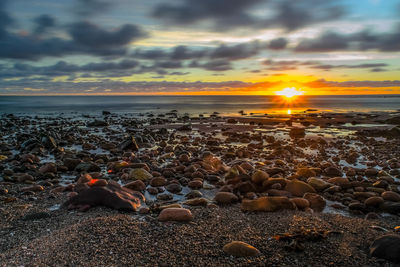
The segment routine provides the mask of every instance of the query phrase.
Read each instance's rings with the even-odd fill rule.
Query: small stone
[[[172,193],[176,193],[174,194],[181,192],[182,190],[182,186],[180,184],[174,183],[172,183],[166,186],[166,190]]]
[[[384,200],[396,202],[400,202],[400,194],[399,194],[395,192],[390,191],[386,191],[381,194],[381,195]]]
[[[325,208],[326,204],[326,200],[321,196],[315,193],[306,193],[305,195],[304,193],[304,198],[307,199],[310,204],[310,208],[317,212],[320,212]]]
[[[269,196],[267,197],[261,197],[257,199],[253,200],[243,200],[241,205],[241,209],[244,211],[262,211],[271,212],[283,209],[288,209],[292,210],[296,208],[295,204],[288,199],[290,198],[284,197],[279,197]]]
[[[158,217],[158,220],[162,222],[169,221],[187,222],[193,220],[193,216],[189,209],[182,208],[168,208],[162,210]]]
[[[32,185],[34,186],[25,187],[20,190],[23,192],[29,192],[27,191],[35,192],[39,192],[44,191],[44,187],[40,185]]]
[[[308,200],[304,198],[291,198],[293,199],[289,199],[297,206],[298,209],[303,210],[311,206],[310,205],[310,204]]]
[[[129,189],[136,191],[144,191],[146,188],[146,186],[142,180],[137,180],[132,182],[131,182],[125,185],[124,187],[128,188]]]
[[[257,172],[254,172],[251,179],[253,183],[257,184],[261,184],[269,178],[269,174],[263,171],[259,170],[255,171]]]
[[[149,172],[142,168],[135,168],[137,169],[132,169],[130,173],[129,174],[129,178],[135,180],[140,180],[145,181],[151,179],[153,177]]]
[[[233,241],[223,246],[223,251],[228,254],[232,255],[236,257],[243,257],[256,256],[260,254],[260,251],[254,247],[244,242],[238,241]]]
[[[238,197],[234,194],[229,192],[219,192],[215,195],[214,200],[219,204],[229,204],[234,203],[238,201]]]
[[[285,187],[285,191],[287,191],[291,193],[294,196],[302,197],[305,193],[316,193],[315,189],[313,187],[306,183],[296,179],[293,180],[288,182]]]
[[[384,199],[381,197],[373,196],[375,197],[371,197],[365,200],[364,203],[367,207],[379,207],[380,205],[384,203]]]
[[[203,183],[201,181],[197,180],[192,180],[194,181],[190,181],[188,184],[188,187],[192,189],[199,189],[203,187]]]
[[[194,198],[192,199],[187,200],[183,203],[186,205],[193,206],[206,206],[208,204],[208,200],[204,198]]]
[[[56,173],[57,171],[57,167],[55,163],[48,163],[44,165],[39,168],[39,172],[44,173]]]

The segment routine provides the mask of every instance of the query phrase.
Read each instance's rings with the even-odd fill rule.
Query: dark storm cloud
[[[55,19],[51,16],[47,14],[43,14],[33,19],[34,25],[33,33],[36,34],[41,34],[45,32],[48,29],[55,26]]]
[[[137,26],[132,24],[126,24],[122,26],[117,30],[109,31],[105,30],[94,24],[89,22],[79,22],[72,24],[69,28],[69,32],[74,41],[79,44],[86,46],[101,47],[105,47],[122,46],[126,45],[135,40],[143,38],[147,36],[145,32]]]
[[[155,7],[152,13],[153,17],[164,19],[171,23],[181,25],[195,24],[207,20],[212,20],[214,23],[214,27],[219,28],[225,28],[231,26],[235,26],[246,25],[254,23],[253,18],[248,13],[248,9],[254,6],[254,5],[262,2],[262,0],[245,0],[247,1],[239,0],[180,0],[178,4],[164,3],[160,4]]]
[[[48,56],[61,57],[68,55],[83,54],[101,56],[122,56],[126,54],[128,44],[136,40],[146,37],[146,33],[137,26],[130,24],[126,24],[117,29],[111,30],[102,29],[97,25],[87,22],[77,22],[68,27],[71,39],[62,39],[58,37],[39,38],[35,35],[22,35],[6,32],[4,38],[0,39],[0,58],[5,58],[35,60]]]
[[[275,50],[280,50],[285,49],[288,44],[288,40],[284,38],[278,38],[270,41],[267,47],[270,49]]]
[[[156,6],[152,14],[155,18],[163,19],[167,22],[181,26],[193,25],[208,22],[211,26],[213,30],[222,31],[234,29],[238,27],[261,28],[275,28],[279,27],[289,31],[295,30],[311,24],[334,20],[341,18],[346,14],[345,7],[336,2],[321,0],[286,1],[272,0],[178,0],[177,3],[163,3]],[[257,16],[252,13],[257,7],[258,14],[265,10],[265,16]]]
[[[155,49],[144,50],[142,49],[136,49],[132,55],[132,57],[149,60],[193,60],[208,59],[212,60],[215,59],[238,60],[250,58],[256,55],[263,50],[267,50],[267,44],[256,40],[243,43],[227,45],[228,44],[221,44],[216,47],[201,48],[201,49],[185,46],[183,45],[177,46],[169,50]]]
[[[192,61],[188,66],[188,67],[193,68],[200,68],[211,71],[216,71],[220,72],[221,71],[226,71],[234,69],[230,61],[225,59],[215,59],[217,60],[212,60],[207,62],[201,63],[197,61]]]
[[[400,86],[400,81],[398,80],[376,81],[347,81],[343,82],[329,81],[322,79],[314,81],[311,82],[305,83],[303,84],[314,88],[325,87],[345,87],[349,88],[356,87],[372,87],[376,88],[383,87],[396,87]]]
[[[344,68],[351,69],[357,69],[376,68],[386,67],[389,65],[385,63],[372,63],[370,64],[365,64],[347,65],[338,65],[324,64],[320,64],[312,66],[311,67],[311,68],[318,69],[326,70],[337,69],[346,69]]]
[[[14,23],[14,21],[13,19],[6,10],[6,5],[8,1],[6,0],[0,0],[0,40],[6,36],[7,32],[7,28]]]
[[[400,23],[395,28],[388,32],[382,32],[378,33],[370,30],[365,30],[349,34],[345,34],[330,32],[324,33],[318,37],[301,40],[295,48],[294,51],[299,52],[326,52],[350,50],[360,51],[371,50],[378,50],[382,52],[395,52],[400,51]]]

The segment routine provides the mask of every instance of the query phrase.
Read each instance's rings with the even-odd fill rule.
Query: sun
[[[299,96],[304,94],[304,92],[296,89],[295,87],[288,87],[286,88],[285,88],[280,91],[275,92],[275,94],[280,96],[284,96],[288,98],[291,98],[295,96]]]

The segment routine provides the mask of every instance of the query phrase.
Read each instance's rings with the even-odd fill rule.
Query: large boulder
[[[393,262],[400,263],[400,236],[398,235],[392,234],[388,234],[378,238],[374,241],[370,247],[370,255],[374,257],[385,259]]]
[[[241,205],[241,209],[244,211],[262,211],[271,212],[283,209],[288,209],[292,210],[296,208],[295,204],[288,199],[290,198],[284,197],[273,197],[267,196],[269,197],[261,197],[257,199],[253,200],[243,200]]]
[[[104,186],[95,186],[86,188],[80,191],[75,195],[65,202],[66,203],[62,204],[70,209],[87,209],[91,207],[98,206],[105,206],[113,209],[129,211],[135,211],[141,206],[141,202],[145,200],[144,196],[140,193],[128,189],[120,186],[117,182],[111,182]]]
[[[289,192],[294,196],[302,197],[305,193],[316,193],[316,191],[313,187],[306,183],[296,179],[293,180],[289,181],[288,181],[285,187],[285,190]]]

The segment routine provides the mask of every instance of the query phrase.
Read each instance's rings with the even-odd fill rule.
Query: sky
[[[0,0],[0,95],[127,94],[206,94],[268,95],[282,89],[295,87],[307,94],[400,94],[400,0],[198,0]]]

